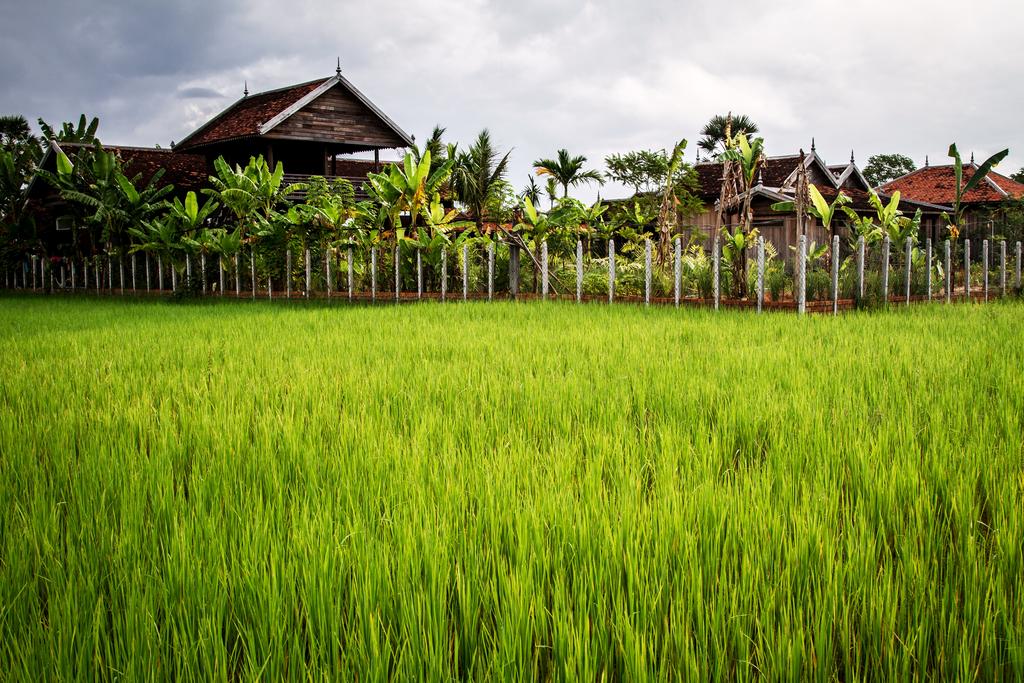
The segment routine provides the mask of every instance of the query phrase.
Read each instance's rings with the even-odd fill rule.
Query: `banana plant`
[[[980,184],[993,168],[1009,154],[1009,150],[1005,149],[992,155],[976,168],[965,184],[963,180],[963,172],[964,168],[962,159],[955,143],[949,146],[948,154],[954,161],[954,172],[956,183],[956,191],[954,197],[952,218],[944,211],[943,216],[947,223],[947,228],[951,238],[955,241],[958,237],[963,226],[965,208],[963,204],[965,198],[968,193]]]
[[[831,203],[827,201],[815,185],[811,184],[808,187],[811,203],[808,209],[808,213],[819,220],[824,228],[832,234],[832,223],[840,210],[845,211],[852,216],[857,216],[855,212],[844,208],[851,201],[849,197],[840,191],[837,196]],[[795,210],[795,204],[792,200],[772,204],[772,210],[783,212],[791,212]]]
[[[221,156],[214,161],[215,174],[209,177],[212,188],[203,191],[214,198],[235,215],[238,226],[246,237],[251,232],[266,228],[265,223],[273,218],[279,207],[287,203],[287,197],[308,188],[304,183],[283,184],[284,170],[280,161],[272,171],[261,154],[259,157],[251,157],[246,167],[236,166],[232,168]]]

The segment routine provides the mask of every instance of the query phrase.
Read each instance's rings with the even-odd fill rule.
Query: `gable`
[[[268,130],[263,137],[274,139],[352,143],[384,148],[403,147],[407,144],[383,119],[353,93],[338,83]]]

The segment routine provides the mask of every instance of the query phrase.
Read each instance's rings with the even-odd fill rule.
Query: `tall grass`
[[[1024,305],[923,306],[892,313],[820,317],[560,304],[434,304],[380,308],[4,299],[0,307],[0,679],[524,680],[677,679],[875,680],[879,679],[1018,680],[1024,677],[1024,444]]]

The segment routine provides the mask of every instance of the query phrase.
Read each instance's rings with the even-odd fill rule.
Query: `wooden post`
[[[377,287],[377,247],[372,245],[371,250],[371,299],[374,303],[376,301]]]
[[[32,285],[32,289],[34,292],[37,288],[36,282],[37,280],[36,272],[37,270],[36,262],[37,264],[37,258],[34,254],[30,258],[30,265]],[[109,262],[109,255],[108,257],[108,264]]]
[[[834,235],[832,243],[832,284],[833,312],[836,316],[838,312],[839,284],[839,251],[840,243],[838,235]]]
[[[240,262],[238,251],[233,255],[234,275],[235,279],[236,299],[240,297],[241,286],[240,273]]]
[[[292,254],[289,246],[286,250],[285,279],[285,295],[287,299],[291,299],[291,288],[292,282],[291,283],[292,272]]]
[[[308,246],[304,251],[305,279],[305,290],[304,295],[306,299],[310,299],[311,289],[311,255]]]
[[[652,283],[652,244],[650,239],[645,239],[645,279],[644,300],[645,306],[650,306]]]
[[[423,292],[423,279],[422,256],[421,250],[417,247],[416,256],[417,280],[417,299],[421,301]]]
[[[720,253],[719,236],[716,231],[716,235],[713,244],[712,260],[713,298],[715,311],[719,310],[720,304]]]
[[[112,261],[112,257],[108,252],[107,257],[107,269],[108,291],[109,295],[113,293],[113,274]]]
[[[542,288],[542,298],[546,300],[548,298],[549,288],[548,248],[547,240],[541,242],[541,254]]]
[[[44,266],[48,272],[49,278],[49,292],[52,294],[54,291],[54,280],[53,267],[48,265],[46,261],[44,261]],[[63,281],[63,269],[61,275]]]
[[[905,305],[909,306],[911,294],[912,254],[912,241],[910,237],[907,237],[905,244],[905,266],[904,270],[905,278]]]
[[[158,281],[158,288],[161,294],[164,290],[164,272],[162,266],[162,256],[158,254],[157,257]]]
[[[933,259],[932,240],[930,237],[926,239],[926,277],[927,299],[929,303],[932,299],[932,263]]]
[[[468,245],[464,243],[462,251],[462,273],[463,295],[463,300],[464,302],[468,300],[468,284],[469,264],[468,260],[469,256],[468,251]]]
[[[254,247],[251,247],[250,252],[250,261],[251,279],[252,295],[252,299],[255,300],[257,295],[257,290],[256,275],[254,253]]]
[[[757,313],[761,313],[763,309],[765,286],[765,241],[763,236],[759,236],[757,241],[756,264],[757,273],[756,284],[756,294],[757,302],[756,307]]]
[[[982,251],[983,279],[983,283],[984,301],[987,302],[989,298],[989,240],[983,240]]]
[[[71,281],[71,291],[74,292],[76,288],[76,268],[75,263],[73,258],[70,263]],[[8,288],[10,285],[8,282]],[[147,265],[148,267],[148,260]]]
[[[170,268],[172,291],[174,294],[177,290],[177,284],[176,269],[172,263]]]
[[[268,300],[272,300],[273,299],[272,292],[273,291],[272,284],[272,278],[268,273]]]
[[[494,288],[495,247],[495,243],[492,239],[488,244],[488,301],[493,300]]]
[[[353,249],[350,245],[347,251],[347,273],[348,295],[350,302],[353,298],[354,292],[354,272]]]
[[[857,301],[859,306],[864,297],[865,285],[864,277],[865,271],[865,254],[866,246],[864,236],[859,236],[857,243]]]
[[[332,285],[331,260],[331,252],[328,248],[325,252],[325,270],[326,292],[329,303],[332,295]]]
[[[145,268],[146,285],[146,289],[147,293],[151,291],[151,280],[150,257],[147,251],[144,256]],[[73,261],[72,263],[72,269],[74,266]]]
[[[513,298],[517,298],[519,291],[520,257],[520,248],[518,244],[509,244],[509,283],[510,293]]]
[[[888,297],[889,289],[889,274],[890,252],[890,239],[887,233],[883,238],[882,271],[882,295],[883,305],[887,306],[889,301]]]
[[[395,282],[395,300],[400,302],[401,292],[401,277],[400,260],[401,256],[400,241],[396,239],[394,254]]]
[[[442,245],[441,258],[441,292],[440,297],[442,302],[446,302],[447,290],[447,249]]]
[[[190,254],[186,254],[186,288],[192,288],[192,268]]]
[[[137,253],[132,253],[131,269],[132,291],[135,295],[137,292]]]
[[[678,235],[675,239],[674,250],[674,303],[676,308],[680,307],[682,282],[682,262],[681,239]]]
[[[803,315],[806,311],[806,235],[801,234],[798,239],[798,251],[797,258],[799,259],[798,274],[798,282],[797,286],[798,292],[798,302],[797,300],[798,314]]]
[[[609,304],[613,303],[615,290],[615,246],[614,239],[609,239],[608,242],[609,277],[608,288],[608,296]]]
[[[576,302],[580,303],[582,299],[583,281],[583,248],[582,241],[578,239],[576,247]]]
[[[1000,297],[1006,297],[1006,244],[1005,240],[1000,240]]]
[[[206,256],[205,252],[201,254],[201,273],[202,291],[205,296],[207,289],[207,275],[206,260]]]
[[[951,303],[952,291],[952,276],[951,243],[949,239],[946,239],[944,248],[945,252],[945,299],[947,304]]]
[[[224,296],[225,286],[225,274],[223,264],[223,256],[218,256],[217,260],[218,264],[219,286],[219,296],[222,297]]]
[[[970,252],[970,240],[965,238],[964,247],[964,269],[965,275],[964,279],[965,285],[965,301],[969,303],[971,294],[971,275]]]
[[[125,289],[125,282],[124,271],[123,256],[119,256],[118,262],[119,266],[119,285],[120,295],[124,297]]]

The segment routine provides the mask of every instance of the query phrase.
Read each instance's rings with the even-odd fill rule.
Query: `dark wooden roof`
[[[247,96],[240,99],[181,141],[175,149],[185,151],[251,138],[263,138],[314,142],[347,147],[351,151],[412,146],[412,139],[339,73],[332,77]]]

